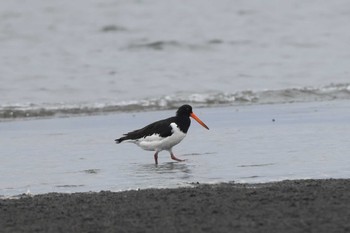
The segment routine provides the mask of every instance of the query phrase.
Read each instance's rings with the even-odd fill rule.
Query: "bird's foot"
[[[175,156],[172,152],[171,154],[171,159],[175,160],[176,161],[182,162],[186,160],[180,159],[176,157]]]

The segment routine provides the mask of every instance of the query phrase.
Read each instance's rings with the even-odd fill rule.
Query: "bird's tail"
[[[115,142],[118,144],[125,140],[125,137],[122,137],[118,139],[115,139]]]

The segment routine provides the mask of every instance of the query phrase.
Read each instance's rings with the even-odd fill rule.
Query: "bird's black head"
[[[183,116],[190,117],[190,116],[192,112],[192,107],[189,105],[183,105],[177,110],[176,115],[177,116]]]
[[[191,117],[194,119],[201,125],[205,128],[209,130],[208,126],[207,126],[193,113],[192,108],[190,105],[183,105],[177,110],[176,115],[176,117],[179,121],[181,118],[182,123],[181,124],[185,124],[182,122],[186,122],[186,127],[188,127],[183,129],[182,131],[186,133],[190,124],[190,120],[189,117]],[[181,125],[180,124],[180,129],[181,129]]]

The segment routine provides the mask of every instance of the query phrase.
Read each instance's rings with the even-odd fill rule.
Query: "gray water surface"
[[[136,113],[128,113],[83,117],[60,118],[5,122],[0,123],[0,139],[1,143],[0,154],[0,195],[5,196],[25,193],[70,192],[110,190],[114,191],[155,187],[176,187],[189,185],[193,183],[212,183],[233,181],[247,183],[275,181],[287,179],[322,178],[350,178],[349,136],[350,130],[349,118],[350,114],[350,103],[346,101],[321,102],[212,108],[193,109],[195,113],[211,128],[208,132],[193,120],[187,136],[180,144],[174,147],[173,151],[180,158],[186,159],[186,162],[176,162],[171,160],[167,152],[161,152],[158,166],[154,165],[153,152],[145,151],[130,143],[115,144],[114,139],[131,130],[139,128],[153,121],[173,115],[175,111],[163,111]]]
[[[318,90],[330,84],[342,85],[349,84],[350,32],[348,25],[350,18],[348,1],[310,0],[306,2],[301,0],[286,1],[270,0],[265,1],[223,0],[216,1],[206,0],[185,1],[181,0],[122,1],[108,0],[66,0],[56,1],[34,0],[28,1],[13,0],[0,2],[0,91],[1,95],[0,112],[7,108],[24,110],[42,108],[46,109],[93,108],[96,112],[105,106],[130,105],[158,107],[176,105],[176,101],[214,103],[240,101],[240,95],[248,102],[261,97],[257,94],[250,95],[244,91],[265,91],[282,90],[280,94],[270,94],[269,103],[311,99],[304,91],[299,91],[289,99],[284,98],[290,94],[289,88],[314,88]]]

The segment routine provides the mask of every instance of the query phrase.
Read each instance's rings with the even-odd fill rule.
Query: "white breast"
[[[154,134],[140,139],[134,142],[138,145],[143,149],[146,150],[156,151],[169,150],[174,146],[183,140],[183,138],[187,135],[181,131],[177,126],[176,123],[171,123],[170,125],[172,129],[172,135],[164,138],[160,137],[159,134]]]

